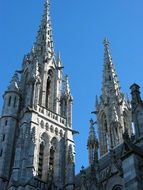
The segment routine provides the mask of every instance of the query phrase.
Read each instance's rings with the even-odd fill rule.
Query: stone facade
[[[109,48],[109,43],[106,38],[104,42],[104,64],[102,94],[96,102],[96,111],[92,113],[96,114],[97,121],[90,120],[90,126],[87,144],[89,156],[89,168],[82,167],[80,172],[76,177],[74,172],[75,162],[75,155],[73,134],[77,132],[72,129],[72,104],[73,100],[69,85],[68,76],[63,74],[63,67],[59,54],[56,59],[53,44],[49,0],[45,1],[45,9],[35,43],[30,53],[25,56],[22,65],[21,71],[16,71],[7,89],[4,94],[4,101],[2,113],[0,120],[0,190],[143,190],[143,102],[140,95],[139,87],[136,83],[131,86],[132,101],[126,99],[120,88],[118,78],[112,60],[111,54]],[[96,135],[94,127],[97,123],[98,135]]]

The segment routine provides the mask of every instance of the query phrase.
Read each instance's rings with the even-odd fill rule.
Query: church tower
[[[2,114],[0,122],[0,184],[1,190],[48,190],[59,189],[73,190],[74,186],[74,146],[72,124],[72,104],[73,100],[70,89],[68,77],[63,75],[63,69],[60,55],[58,55],[56,59],[53,44],[53,40],[50,13],[50,7],[49,0],[46,0],[44,5],[45,9],[39,29],[36,40],[30,53],[25,56],[22,65],[22,69],[15,73],[9,86],[4,95],[4,102]]]
[[[107,153],[110,149],[115,147],[121,143],[123,142],[122,134],[124,133],[126,127],[128,130],[130,135],[131,131],[131,107],[130,103],[126,100],[124,94],[121,92],[119,83],[115,69],[113,64],[112,59],[109,48],[109,43],[107,39],[105,39],[104,42],[104,62],[103,77],[102,90],[102,94],[99,103],[97,100],[96,107],[97,119],[99,135],[99,139],[100,155],[102,156]]]

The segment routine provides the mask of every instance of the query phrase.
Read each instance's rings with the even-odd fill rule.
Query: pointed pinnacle
[[[94,123],[93,119],[90,119],[90,123],[89,134],[87,145],[89,148],[92,144],[94,147],[94,144],[97,148],[98,144],[98,139],[97,139],[94,127],[95,121]]]
[[[96,94],[95,106],[96,107],[97,107],[99,103],[98,102],[98,96]]]
[[[105,65],[107,63],[111,63],[112,61],[112,59],[110,53],[109,46],[109,42],[107,38],[105,38],[103,43],[104,45],[104,59]]]
[[[106,37],[103,42],[104,46],[109,46],[109,41],[107,37]]]
[[[58,60],[61,60],[61,54],[59,50],[58,55]]]
[[[17,90],[19,89],[18,86],[19,78],[17,72],[15,72],[15,74],[13,76],[11,81],[10,82],[9,87],[8,85],[8,90],[14,90],[12,89]]]
[[[45,5],[44,5],[47,11],[48,8],[49,10],[50,4],[50,0],[45,0]]]

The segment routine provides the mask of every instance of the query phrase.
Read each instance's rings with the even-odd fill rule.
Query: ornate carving
[[[68,152],[68,163],[71,164],[74,162],[74,158],[72,145],[69,145]]]

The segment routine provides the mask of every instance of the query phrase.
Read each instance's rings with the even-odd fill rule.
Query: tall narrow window
[[[49,105],[49,101],[50,91],[51,81],[49,77],[47,81],[46,92],[46,105],[47,109]]]
[[[55,159],[57,155],[56,156],[57,150],[57,139],[54,137],[51,141],[50,155],[49,158],[49,179],[52,180],[56,169],[57,169],[55,166],[56,162],[55,164],[56,160],[57,159]]]
[[[11,97],[10,95],[8,102],[8,106],[12,105],[11,104]]]
[[[50,176],[53,177],[54,169],[54,156],[55,152],[53,147],[51,147],[50,152],[49,165]]]
[[[105,121],[104,125],[105,129],[104,127],[105,131],[105,144],[106,150],[108,153],[109,145],[109,140],[108,135],[107,122],[105,118],[105,120],[104,123]]]
[[[8,122],[8,120],[5,121],[5,126],[7,126]]]
[[[4,142],[5,138],[5,135],[4,133],[2,141],[3,140]]]
[[[1,148],[0,153],[0,157],[2,157],[3,150]]]
[[[38,172],[38,177],[41,178],[42,178],[42,172],[43,162],[44,152],[44,148],[43,141],[40,145],[39,155],[39,159]]]
[[[105,113],[102,113],[101,118],[101,128],[99,132],[100,132],[100,139],[101,147],[100,154],[103,155],[108,152],[109,146],[109,136],[107,122]]]

